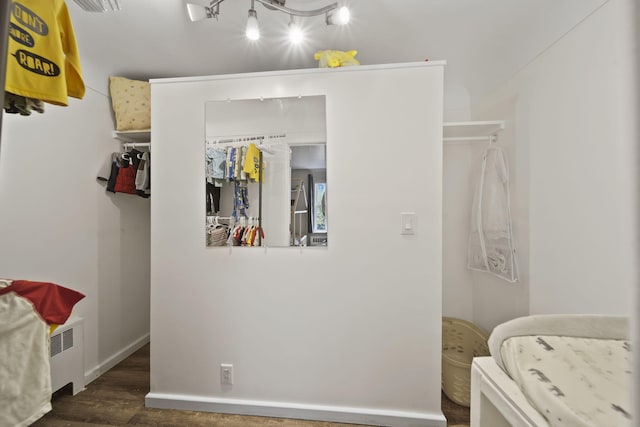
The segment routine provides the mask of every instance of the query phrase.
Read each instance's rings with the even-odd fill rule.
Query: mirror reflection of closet
[[[326,167],[326,120],[324,96],[299,96],[295,97],[210,101],[205,103],[205,177],[206,181],[205,204],[206,215],[205,234],[207,246],[326,246],[328,233]]]

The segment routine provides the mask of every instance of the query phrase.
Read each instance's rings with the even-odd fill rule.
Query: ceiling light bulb
[[[345,25],[349,23],[350,19],[350,12],[349,10],[345,5],[338,10],[337,17],[337,24],[340,25]]]
[[[289,23],[289,38],[292,43],[297,44],[301,43],[304,39],[304,34],[300,26],[296,25],[293,21]]]
[[[248,18],[246,26],[246,30],[245,33],[247,38],[254,41],[260,39],[260,33],[257,18],[257,14],[254,9],[250,9],[248,14]]]
[[[327,25],[346,25],[350,20],[350,11],[345,5],[337,10],[333,10],[329,13],[327,13],[326,17],[326,21]]]

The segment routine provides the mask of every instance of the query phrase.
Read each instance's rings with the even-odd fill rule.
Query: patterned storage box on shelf
[[[468,407],[470,406],[470,384],[471,362],[474,357],[490,355],[487,343],[489,334],[472,323],[465,320],[449,317],[443,317],[442,322],[442,388],[446,396],[457,404]]]

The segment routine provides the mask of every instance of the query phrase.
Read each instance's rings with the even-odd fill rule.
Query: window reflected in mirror
[[[313,204],[312,221],[312,229],[313,233],[327,233],[326,208],[326,183],[324,182],[314,184]]]
[[[326,162],[326,121],[324,96],[282,98],[210,101],[205,104],[206,129],[205,140],[205,208],[206,216],[205,233],[207,246],[326,246],[328,241]]]

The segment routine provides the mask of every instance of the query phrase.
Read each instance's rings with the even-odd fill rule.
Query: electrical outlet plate
[[[231,364],[221,364],[220,367],[220,380],[222,385],[233,385],[233,365]]]

